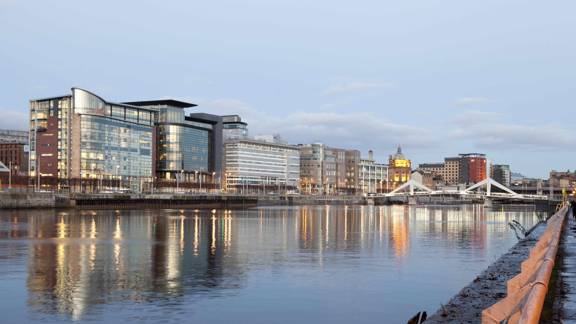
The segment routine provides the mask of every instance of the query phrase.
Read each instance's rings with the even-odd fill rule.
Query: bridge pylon
[[[471,193],[475,190],[477,190],[481,188],[485,188],[486,190],[486,196],[489,196],[488,197],[492,195],[492,188],[495,187],[503,191],[507,194],[511,196],[520,196],[519,194],[515,192],[503,185],[499,183],[493,179],[489,177],[484,180],[475,184],[468,188],[463,191],[467,193]]]

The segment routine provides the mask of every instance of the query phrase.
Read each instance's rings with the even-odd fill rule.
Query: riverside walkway
[[[574,218],[573,209],[571,209],[568,214],[563,234],[557,259],[556,272],[557,276],[556,282],[551,293],[550,299],[553,300],[553,308],[548,321],[558,323],[576,323],[576,222]]]

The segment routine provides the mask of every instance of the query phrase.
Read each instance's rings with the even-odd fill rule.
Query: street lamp
[[[9,161],[9,184],[8,189],[11,190],[12,186],[12,161]]]
[[[116,165],[116,176],[118,180],[118,191],[120,191],[121,183],[121,176],[120,178],[119,173],[120,165]]]
[[[200,170],[199,175],[199,191],[202,192],[202,173]]]

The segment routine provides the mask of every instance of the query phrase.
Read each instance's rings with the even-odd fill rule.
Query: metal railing
[[[548,219],[546,229],[534,247],[531,249],[529,257],[521,265],[521,273],[511,279],[507,283],[507,296],[492,306],[482,311],[482,323],[486,324],[499,323],[538,323],[541,315],[551,276],[554,267],[556,255],[558,250],[562,230],[565,218],[570,204],[564,204],[557,213]]]

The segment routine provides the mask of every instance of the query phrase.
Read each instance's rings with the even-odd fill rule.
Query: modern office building
[[[361,191],[359,179],[360,171],[361,153],[357,150],[349,149],[344,151],[344,170],[337,168],[337,174],[345,180],[339,184],[338,189],[339,193],[343,193],[351,195],[357,194]],[[342,164],[339,163],[338,166]]]
[[[361,159],[359,166],[359,183],[362,193],[366,194],[381,193],[386,192],[387,188],[388,170],[388,165],[375,162],[372,150],[370,150],[367,159]]]
[[[221,176],[223,150],[221,117],[207,114],[195,114],[185,115],[185,109],[196,105],[176,100],[159,100],[112,103],[88,91],[72,87],[72,94],[30,101],[30,175],[40,180],[45,177],[57,179],[60,186],[68,180],[91,179],[102,181],[111,180],[122,182],[124,187],[129,187],[133,190],[139,190],[145,183],[152,182],[156,176],[165,179],[174,179],[177,173],[182,178],[193,178],[197,181],[215,182],[215,178]]]
[[[299,145],[300,157],[300,164],[301,190],[305,193],[309,194],[316,193],[323,193],[335,185],[335,158],[331,153],[327,152],[327,147],[321,143],[313,143],[315,144]]]
[[[72,94],[63,96],[40,99],[30,101],[30,176],[49,177],[61,179],[127,179],[136,186],[141,182],[133,180],[151,179],[153,175],[155,136],[154,124],[156,117],[156,111],[146,108],[108,102],[91,92],[77,88],[72,88]]]
[[[388,189],[393,190],[403,184],[410,180],[411,175],[412,171],[411,166],[411,160],[407,159],[404,155],[400,146],[399,146],[396,154],[389,157],[388,182]]]
[[[300,174],[300,152],[298,147],[281,142],[277,140],[269,141],[250,139],[230,139],[225,144],[225,187],[227,191],[232,192],[254,193],[275,192],[285,192],[297,190],[299,186]]]
[[[342,193],[355,194],[359,192],[360,188],[359,180],[360,172],[360,152],[357,150],[351,150],[329,147],[321,143],[299,145],[300,149],[301,181],[302,192],[311,194],[315,193],[330,194]]]
[[[510,166],[508,165],[497,164],[491,166],[491,178],[495,180],[497,182],[507,187],[511,187],[511,173]]]
[[[0,129],[0,143],[13,143],[28,144],[29,142],[29,132],[27,131],[13,130],[4,129]]]
[[[242,121],[240,116],[236,115],[228,115],[222,116],[223,128],[223,137],[225,141],[227,140],[244,139],[248,138],[248,132],[247,123]]]
[[[159,179],[210,184],[217,183],[221,176],[222,168],[223,145],[222,138],[223,125],[221,116],[200,113],[193,113],[186,115],[186,108],[196,107],[194,104],[173,100],[153,100],[149,101],[137,101],[124,103],[133,106],[146,108],[157,112],[156,131],[156,175]]]
[[[469,153],[465,154],[459,154],[460,161],[459,178],[459,183],[466,184],[470,184],[479,182],[487,178],[487,160],[485,154],[475,153]]]

